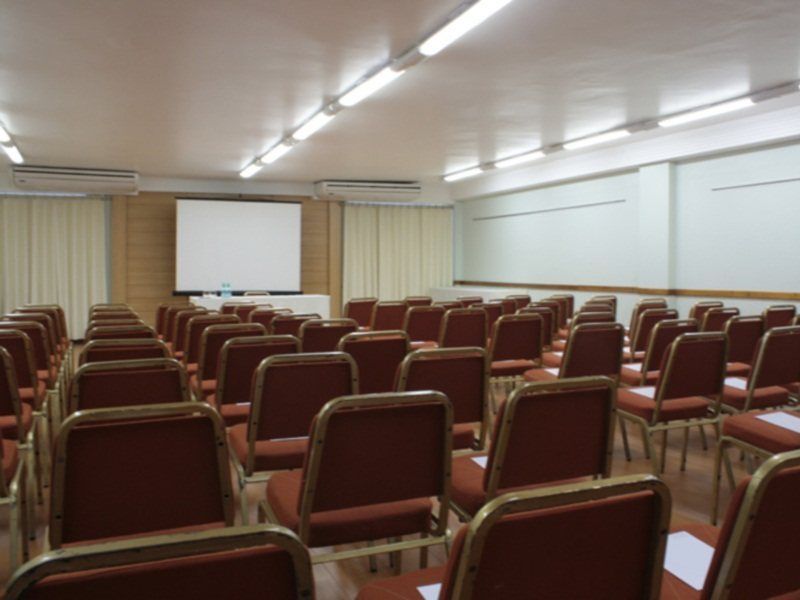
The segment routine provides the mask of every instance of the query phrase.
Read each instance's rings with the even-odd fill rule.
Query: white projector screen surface
[[[177,199],[176,263],[176,291],[217,291],[223,283],[229,283],[233,291],[259,290],[293,292],[300,292],[301,258],[301,205],[296,203]]]

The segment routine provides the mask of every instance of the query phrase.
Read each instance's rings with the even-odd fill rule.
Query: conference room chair
[[[190,376],[190,387],[198,399],[202,400],[217,391],[218,368],[220,364],[220,354],[225,343],[230,339],[254,336],[266,336],[266,330],[263,325],[256,323],[229,323],[231,324],[211,325],[203,330],[200,345],[197,373]]]
[[[772,457],[763,463],[752,477],[745,478],[736,488],[720,528],[697,523],[689,523],[677,528],[675,534],[690,536],[689,541],[695,546],[703,543],[713,548],[713,554],[703,566],[706,571],[701,590],[697,591],[669,571],[665,571],[661,599],[666,600],[681,600],[693,598],[797,598],[800,587],[800,574],[794,549],[800,530],[800,514],[796,509],[796,499],[800,493],[800,452],[794,451]]]
[[[471,305],[469,307],[483,309],[487,316],[487,331],[490,332],[493,330],[494,324],[503,314],[503,308],[501,304],[494,302],[489,302],[485,303],[476,303]]]
[[[299,338],[301,342],[301,351],[305,353],[316,352],[330,352],[335,351],[341,338],[358,330],[358,324],[354,319],[344,318],[337,319],[315,319],[304,321],[301,325],[299,331]]]
[[[542,317],[538,314],[529,313],[527,314],[504,315],[497,320],[492,331],[488,354],[490,363],[490,372],[493,382],[500,383],[507,389],[513,388],[515,384],[521,380],[524,372],[541,365],[544,334],[544,325]]]
[[[465,308],[460,301],[439,301],[432,304],[435,306],[439,306],[445,309],[445,311],[456,308]]]
[[[491,421],[488,406],[490,376],[487,352],[481,348],[449,348],[420,350],[413,351],[406,356],[400,367],[396,388],[397,392],[433,390],[443,393],[451,403],[453,410],[452,446],[454,451],[479,451],[485,448],[489,425]]]
[[[641,313],[637,319],[635,331],[631,337],[630,345],[626,347],[623,353],[623,361],[628,362],[635,362],[643,359],[646,351],[653,328],[660,322],[666,320],[675,320],[679,317],[677,310],[671,309],[647,309]]]
[[[191,307],[176,313],[173,324],[172,340],[168,342],[168,346],[176,359],[182,360],[186,348],[188,325],[190,320],[196,316],[209,314],[207,309],[200,307]]]
[[[248,322],[260,324],[265,327],[268,332],[271,326],[272,320],[279,315],[288,315],[294,312],[288,308],[268,308],[264,307],[260,308],[256,307],[248,316]]]
[[[410,306],[406,312],[403,328],[411,341],[411,349],[434,348],[438,347],[438,340],[442,322],[445,312],[444,307],[432,305],[433,306]]]
[[[299,338],[300,330],[301,326],[306,322],[312,320],[320,320],[321,316],[316,313],[286,313],[275,315],[270,324],[269,331],[271,335],[291,335]]]
[[[70,343],[67,329],[65,313],[62,307],[58,305],[48,305],[44,304],[36,305],[29,304],[15,309],[15,313],[42,313],[48,315],[52,320],[55,326],[56,332],[56,342],[57,348],[60,353],[66,353]]]
[[[624,477],[508,493],[491,501],[466,525],[457,532],[449,555],[444,566],[411,572],[395,577],[371,582],[362,587],[355,600],[420,600],[422,589],[438,600],[526,600],[532,598],[562,599],[573,598],[655,599],[659,598],[671,509],[671,496],[667,486],[651,474]]]
[[[408,335],[401,330],[377,332],[361,332],[348,334],[340,340],[337,350],[349,354],[354,360],[358,368],[359,380],[359,389],[361,394],[390,392],[394,390],[395,379],[399,366],[410,350],[410,341]]]
[[[606,302],[612,305],[615,313],[616,313],[618,298],[614,295],[595,295],[590,298],[587,302],[589,303],[594,302]]]
[[[575,302],[574,295],[570,294],[556,294],[549,297],[555,299],[560,302],[565,301],[564,308],[565,306],[565,323],[572,317],[575,311]]]
[[[728,337],[728,356],[727,375],[733,377],[746,377],[750,372],[758,343],[765,330],[763,316],[736,316],[730,318],[725,324],[725,332]]]
[[[522,377],[527,381],[551,381],[557,379],[592,376],[604,376],[618,381],[622,358],[624,330],[620,323],[584,323],[574,325],[564,352],[551,352],[543,354],[542,361],[545,366],[526,371]]]
[[[530,303],[527,307],[540,307],[549,309],[552,313],[554,321],[554,337],[560,337],[565,338],[568,334],[568,332],[565,333],[559,325],[562,321],[561,314],[562,306],[558,301],[550,299],[543,299],[539,301]]]
[[[234,509],[224,427],[218,413],[204,403],[183,402],[170,404],[89,410],[77,412],[66,419],[57,435],[54,449],[53,474],[48,533],[51,550],[79,546],[86,543],[125,539],[139,536],[185,532],[234,525]]]
[[[407,307],[420,306],[431,306],[434,300],[429,296],[407,296],[404,300]]]
[[[91,305],[90,304],[89,312],[102,311],[117,311],[132,310],[132,308],[129,304],[125,303],[96,303]]]
[[[231,315],[235,314],[236,309],[243,305],[251,305],[255,306],[255,302],[252,300],[247,300],[239,299],[241,300],[223,302],[220,307],[220,313],[222,314]]]
[[[93,409],[182,402],[189,402],[191,398],[186,371],[182,364],[172,358],[153,358],[145,359],[97,362],[86,363],[78,368],[70,382],[67,409],[67,414]]]
[[[487,341],[487,314],[480,308],[460,308],[446,310],[442,323],[438,344],[439,348],[458,347],[478,347],[485,348]]]
[[[545,351],[551,350],[556,332],[556,323],[553,311],[551,308],[544,306],[538,306],[534,303],[519,310],[515,314],[537,314],[541,317],[542,321],[543,349]]]
[[[636,324],[641,313],[649,309],[667,309],[667,304],[666,299],[654,298],[652,299],[642,299],[636,303],[632,310],[628,327],[626,329],[626,333],[630,339],[625,342],[629,342],[635,334]]]
[[[314,598],[314,581],[308,552],[294,533],[277,526],[259,526],[220,528],[174,536],[150,536],[136,539],[87,545],[46,553],[17,572],[7,586],[5,600],[85,600],[89,598],[102,598],[118,600],[139,600],[143,598],[159,598],[205,600],[236,598],[240,600],[297,600]]]
[[[728,320],[740,314],[739,309],[735,307],[714,307],[707,310],[704,315],[701,325],[701,332],[720,332],[725,330],[725,326]]]
[[[56,326],[54,321],[49,315],[42,313],[17,313],[15,312],[6,314],[1,317],[3,321],[11,321],[32,322],[40,324],[43,327],[46,334],[46,345],[49,353],[47,358],[55,370],[59,367],[62,358]],[[55,373],[50,377],[55,378]]]
[[[197,374],[203,332],[209,327],[215,325],[238,324],[242,321],[235,315],[225,315],[217,313],[201,313],[190,318],[187,322],[183,345],[184,351],[181,357],[181,361],[186,368],[189,375]]]
[[[580,307],[578,312],[608,312],[613,314],[611,315],[615,315],[615,309],[613,304],[609,301],[588,301]]]
[[[684,429],[684,434],[681,464],[681,470],[685,469],[689,430],[693,426],[711,425],[719,432],[720,402],[724,383],[727,351],[727,338],[723,332],[683,333],[673,341],[662,360],[659,376],[654,386],[622,388],[618,390],[617,407],[621,422],[626,458],[630,456],[625,429],[625,420],[641,427],[647,453],[650,457],[653,473],[664,472],[668,432],[673,429]],[[657,457],[653,445],[653,435],[662,432],[661,460]]]
[[[568,313],[569,305],[569,299],[563,296],[551,296],[544,299],[546,301],[553,301],[557,302],[559,306],[558,315],[558,326],[560,330],[566,330],[570,316]]]
[[[163,358],[170,358],[171,356],[165,343],[161,340],[152,339],[129,339],[125,340],[109,339],[91,341],[82,348],[78,361],[79,366],[87,363],[111,361]]]
[[[100,339],[157,339],[157,335],[154,329],[145,325],[130,325],[128,326],[108,326],[96,327],[86,332],[85,343]],[[169,342],[166,342],[169,348]]]
[[[183,304],[181,305],[173,305],[167,308],[164,319],[164,330],[162,335],[162,339],[169,344],[172,340],[175,319],[178,313],[191,307],[189,304]]]
[[[372,331],[378,331],[397,330],[402,329],[406,310],[406,306],[404,302],[394,301],[379,301],[373,306],[371,319],[369,329]]]
[[[641,362],[623,364],[620,373],[620,383],[630,386],[651,386],[655,384],[660,374],[659,370],[662,360],[670,345],[677,337],[685,333],[695,333],[699,331],[697,319],[668,319],[657,322],[652,330],[644,357]]]
[[[456,300],[462,308],[467,308],[476,304],[480,304],[484,303],[483,297],[479,296],[461,296],[456,298]]]
[[[361,328],[369,328],[371,322],[373,309],[374,305],[378,302],[378,298],[370,297],[365,298],[357,298],[351,299],[344,305],[343,316],[347,318],[355,319]]]
[[[240,303],[234,308],[233,313],[234,316],[238,317],[241,322],[246,322],[249,320],[249,316],[255,309],[259,307],[266,308],[272,308],[272,304],[260,304]]]
[[[140,318],[139,316],[133,309],[124,309],[122,310],[96,310],[90,311],[87,321],[98,320],[134,319]]]
[[[766,331],[774,327],[790,326],[797,314],[797,307],[794,305],[775,305],[765,308],[762,314]]]
[[[506,299],[514,301],[515,305],[515,311],[526,306],[530,304],[532,300],[531,296],[527,294],[511,294],[506,296]]]
[[[270,480],[272,472],[303,467],[306,456],[307,439],[312,420],[329,400],[358,393],[358,370],[351,356],[342,352],[330,352],[290,355],[274,355],[263,360],[256,370],[252,398],[247,422],[231,426],[228,430],[232,461],[237,473],[243,524],[250,522],[246,488],[248,484]]]
[[[800,327],[791,326],[770,328],[757,343],[752,369],[746,377],[726,377],[723,391],[721,408],[726,412],[746,412],[752,410],[782,407],[790,404],[790,394],[788,388],[800,380]]]
[[[515,314],[517,310],[517,304],[515,300],[507,298],[497,299],[490,300],[490,303],[494,303],[499,304],[502,308],[502,314]]]
[[[163,337],[165,332],[166,320],[167,311],[172,305],[168,303],[162,303],[157,306],[154,320],[155,324],[155,329],[159,336],[159,337]]]
[[[603,312],[578,312],[570,321],[569,329],[559,329],[558,334],[561,339],[555,339],[551,345],[553,351],[563,353],[566,347],[569,338],[574,328],[581,324],[596,323],[611,323],[615,322],[613,314],[607,311]]]
[[[463,520],[470,520],[490,499],[509,491],[575,481],[586,478],[606,478],[610,476],[614,441],[614,415],[616,384],[607,377],[584,377],[558,381],[527,384],[515,390],[499,407],[488,455],[458,457],[453,460],[451,501],[453,510]]]
[[[259,518],[293,529],[308,548],[315,548],[367,542],[368,546],[312,554],[313,564],[390,552],[395,553],[395,564],[398,569],[400,550],[421,549],[421,562],[426,563],[428,547],[448,542],[448,514],[450,483],[452,410],[449,400],[439,392],[428,391],[340,397],[327,403],[313,420],[307,446],[308,457],[301,470],[276,473],[267,485],[266,500],[259,503]],[[434,513],[433,497],[440,499]],[[372,545],[377,539],[390,541]],[[403,540],[404,535],[416,538]]]
[[[701,301],[696,303],[690,308],[688,318],[695,319],[702,324],[705,313],[712,308],[721,308],[725,306],[722,301]]]
[[[127,319],[95,320],[88,322],[86,330],[87,331],[96,327],[123,326],[136,325],[146,325],[140,318],[129,318]]]
[[[13,399],[7,402],[0,418],[0,431],[5,439],[23,439],[35,455],[30,468],[40,468],[41,437],[47,434],[41,430],[46,428],[45,414],[47,393],[45,382],[37,378],[35,359],[31,340],[25,333],[19,330],[0,328],[0,349],[4,350],[12,358],[17,389],[16,395],[19,399],[19,419],[13,407]],[[12,382],[11,378],[4,369],[7,382]],[[9,399],[13,392],[9,391]]]
[[[27,335],[31,342],[31,347],[35,365],[37,378],[44,383],[47,389],[54,388],[56,381],[57,373],[50,347],[48,334],[45,328],[38,322],[13,320],[0,320],[0,330],[6,330],[10,329],[19,331]]]
[[[263,290],[250,290],[244,292],[243,296],[247,297],[254,296],[269,296],[271,295],[269,291]]]
[[[217,376],[214,386],[203,385],[201,398],[218,410],[227,427],[247,422],[250,412],[250,403],[253,395],[254,377],[257,368],[265,359],[275,355],[296,354],[300,352],[300,340],[293,336],[281,336],[253,335],[249,333],[240,337],[226,338],[219,353]]]

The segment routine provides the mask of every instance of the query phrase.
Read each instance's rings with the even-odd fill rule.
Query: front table
[[[200,296],[190,296],[191,304],[211,310],[219,310],[224,302],[231,302],[265,304],[270,304],[277,308],[289,308],[295,313],[317,313],[324,319],[330,318],[330,296],[309,294],[305,295],[278,295],[256,296],[239,296],[224,298],[217,296],[208,297]]]

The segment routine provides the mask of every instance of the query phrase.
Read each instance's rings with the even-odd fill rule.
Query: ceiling
[[[0,116],[30,164],[136,169],[147,177],[236,178],[238,171],[321,107],[324,98],[338,95],[363,75],[422,39],[444,21],[460,0],[130,0],[38,0],[0,2]],[[448,49],[416,66],[385,89],[336,117],[327,127],[254,177],[261,180],[310,181],[327,178],[412,179],[433,180],[446,172],[640,120],[647,119],[800,79],[800,1],[790,0],[516,0]]]

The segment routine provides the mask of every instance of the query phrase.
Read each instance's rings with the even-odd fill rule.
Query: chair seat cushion
[[[176,351],[173,353],[173,357],[177,360],[181,361],[183,359],[184,355],[184,351]]]
[[[640,362],[623,365],[620,371],[620,380],[623,384],[631,386],[641,386],[642,370],[643,364]],[[657,370],[647,371],[645,386],[653,386],[657,381],[660,372]]]
[[[751,367],[749,364],[741,362],[728,362],[726,366],[726,375],[732,377],[746,377],[750,374]]]
[[[191,389],[198,395],[202,395],[202,399],[206,400],[209,395],[216,393],[217,385],[217,379],[199,381],[196,373],[190,375],[189,381]]]
[[[304,437],[296,439],[255,441],[254,471],[273,471],[302,468],[308,443],[308,439]],[[242,465],[246,464],[248,450],[247,435],[247,424],[243,423],[232,426],[228,430],[231,449]]]
[[[663,572],[660,600],[692,600],[701,598],[701,592],[696,590],[673,575],[665,569]],[[689,523],[679,527],[672,528],[672,532],[684,531],[690,534],[709,545],[715,547],[719,538],[720,530],[713,526],[707,524],[695,523]]]
[[[540,381],[551,381],[558,380],[559,368],[555,367],[544,368],[530,369],[523,374],[524,379],[531,382]]]
[[[17,424],[17,420],[15,415],[4,415],[0,417],[0,433],[4,440],[16,442],[19,438],[19,434]],[[26,403],[20,403],[21,422],[25,435],[31,430],[33,417],[32,415],[33,411],[32,407]]]
[[[443,566],[411,571],[397,576],[370,582],[360,589],[355,600],[420,600],[421,596],[417,589],[419,587],[441,583],[445,575],[447,569]]]
[[[310,523],[309,547],[327,546],[402,536],[429,531],[431,517],[432,503],[429,497],[409,500],[312,513]],[[299,524],[298,501],[302,484],[302,472],[299,470],[272,475],[267,485],[267,501],[274,512],[280,524],[296,531]]]
[[[788,390],[791,395],[796,396],[800,395],[800,382],[795,382],[784,386],[783,387]]]
[[[645,351],[642,350],[634,352],[631,352],[629,347],[626,347],[623,351],[623,361],[630,362],[643,360],[645,356]]]
[[[186,365],[186,371],[189,376],[192,376],[197,374],[199,366],[198,363],[190,363]]]
[[[53,387],[57,378],[57,372],[54,366],[49,368],[50,369],[37,370],[37,378],[41,381],[43,381],[48,389]]]
[[[434,349],[438,348],[438,342],[430,340],[428,341],[410,341],[410,350],[427,349]]]
[[[4,479],[7,485],[11,482],[16,472],[19,461],[19,455],[17,442],[13,440],[2,439],[2,450],[3,454],[2,459],[2,466]]]
[[[453,450],[459,450],[471,448],[475,439],[473,423],[459,423],[453,425],[452,444]]]
[[[522,375],[526,371],[536,367],[536,363],[531,360],[504,360],[500,361],[493,361],[491,364],[491,377],[514,377]]]
[[[781,406],[785,405],[789,403],[789,392],[784,387],[778,386],[768,386],[755,389],[751,403],[750,409],[760,409]],[[726,378],[726,383],[723,390],[723,396],[722,400],[724,404],[734,408],[739,411],[744,410],[747,394],[747,390],[729,385],[729,381],[733,379],[743,382],[746,380],[739,378]]]
[[[744,442],[773,453],[777,453],[800,449],[800,435],[788,429],[769,423],[758,418],[762,414],[769,414],[773,411],[759,411],[730,416],[723,421],[722,430],[723,435],[735,438]]]
[[[695,396],[665,400],[662,404],[658,421],[663,422],[682,419],[700,418],[706,416],[709,406],[709,400],[702,397]],[[654,387],[635,387],[618,389],[617,407],[621,410],[639,417],[647,421],[652,422],[656,404],[655,400],[640,392],[647,390],[654,391]]]
[[[33,388],[19,388],[19,396],[22,403],[26,403],[34,406],[34,401],[35,401]],[[38,395],[43,401],[46,391],[46,383],[41,380],[37,382],[38,391]]]
[[[232,427],[239,424],[247,423],[250,413],[250,403],[232,404],[225,404],[221,406],[216,406],[215,395],[212,394],[206,398],[207,402],[216,408],[224,420],[226,427]]]
[[[543,353],[542,358],[542,364],[546,367],[560,367],[561,363],[563,359],[563,351],[552,351]]]
[[[563,328],[559,328],[557,332],[557,335],[562,338],[567,338],[569,334],[569,328],[565,327]]]
[[[558,339],[552,341],[551,348],[554,351],[563,352],[566,348],[566,340],[562,339],[563,340],[556,340]]]

